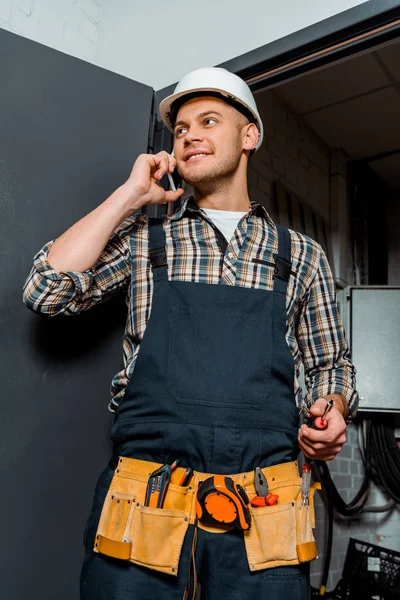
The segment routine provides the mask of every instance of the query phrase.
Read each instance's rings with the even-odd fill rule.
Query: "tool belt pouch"
[[[278,505],[261,507],[250,507],[252,518],[252,525],[250,530],[244,532],[244,539],[249,566],[251,571],[255,571],[280,566],[294,565],[315,559],[317,555],[316,543],[312,531],[315,526],[314,503],[314,491],[321,488],[320,483],[313,483],[310,488],[309,501],[309,506],[301,506],[301,477],[295,482],[289,482],[284,486],[270,490],[279,495]]]
[[[152,508],[143,505],[147,482],[147,476],[137,475],[118,469],[115,473],[104,503],[95,539],[94,551],[115,558],[123,560],[176,576],[178,572],[179,560],[184,540],[189,524],[192,490],[170,483],[165,498],[163,508]]]

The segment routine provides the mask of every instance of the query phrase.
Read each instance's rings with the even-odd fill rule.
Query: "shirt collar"
[[[181,204],[178,210],[170,216],[170,220],[176,221],[182,218],[189,212],[200,213],[200,209],[194,200],[193,196],[188,196]],[[247,219],[253,215],[258,216],[265,218],[271,225],[275,225],[273,221],[265,207],[251,200],[247,216]]]

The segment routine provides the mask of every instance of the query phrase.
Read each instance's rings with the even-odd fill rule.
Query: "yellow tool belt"
[[[95,540],[94,551],[177,576],[180,554],[189,525],[196,522],[196,493],[200,482],[216,474],[195,472],[188,487],[177,486],[186,470],[180,467],[173,471],[162,508],[153,508],[143,505],[149,475],[162,464],[123,457],[120,457],[104,503]],[[250,507],[252,521],[250,530],[243,532],[249,568],[253,571],[284,565],[295,565],[301,562],[313,560],[318,555],[312,530],[315,526],[314,505],[313,498],[315,490],[322,488],[318,482],[311,485],[308,506],[301,506],[301,483],[297,461],[264,468],[262,470],[267,479],[270,491],[280,496],[275,506]],[[256,496],[254,481],[254,471],[230,475],[234,481],[244,487],[250,500]],[[206,526],[198,522],[198,527],[221,534],[227,530]]]

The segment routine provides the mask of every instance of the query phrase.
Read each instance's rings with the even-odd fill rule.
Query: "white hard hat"
[[[164,99],[160,104],[159,109],[160,116],[167,127],[172,131],[173,126],[170,120],[171,108],[175,101],[187,95],[195,95],[197,91],[202,95],[206,92],[217,93],[226,98],[228,102],[237,108],[240,112],[248,113],[253,117],[259,131],[259,138],[255,150],[258,150],[262,143],[263,137],[263,125],[252,93],[249,87],[243,79],[225,69],[216,67],[207,67],[195,70],[187,74],[180,80],[175,89],[173,94]]]

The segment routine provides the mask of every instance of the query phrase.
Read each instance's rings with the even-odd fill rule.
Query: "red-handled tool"
[[[314,428],[322,431],[326,429],[328,425],[328,423],[325,418],[328,413],[334,405],[334,400],[331,399],[327,401],[327,403],[325,409],[323,413],[320,417],[316,417],[314,420],[313,425]]]
[[[270,493],[266,477],[259,466],[255,470],[255,486],[257,494],[251,501],[251,506],[256,507],[272,506],[277,503],[279,496],[275,494]]]

